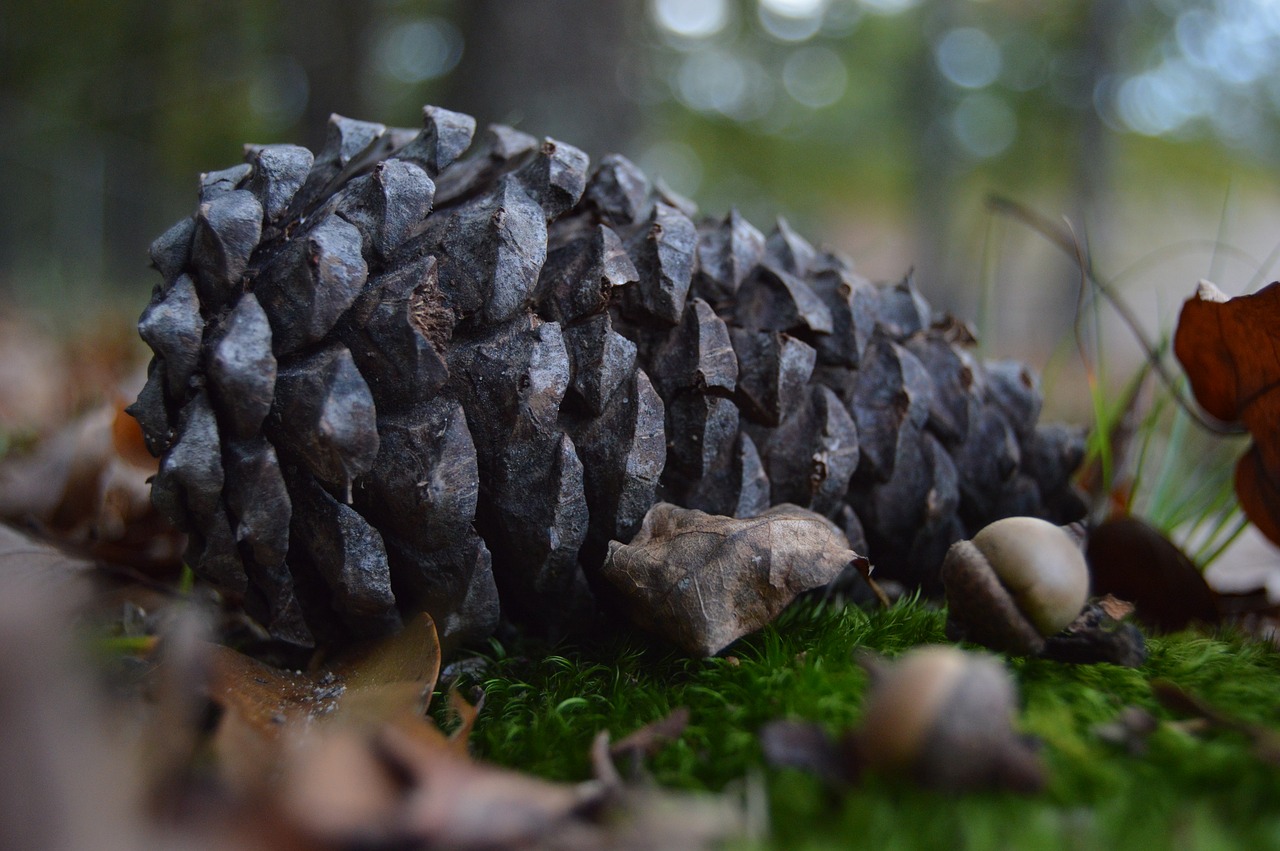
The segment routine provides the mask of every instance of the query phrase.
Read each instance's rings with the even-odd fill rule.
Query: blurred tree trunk
[[[358,119],[372,119],[363,90],[366,75],[367,26],[380,19],[378,4],[370,0],[284,0],[279,4],[283,47],[303,67],[308,83],[308,95],[305,109],[299,123],[303,136],[298,142],[316,150],[323,144],[330,114],[335,113]]]
[[[948,106],[944,83],[935,65],[933,41],[926,36],[914,42],[916,54],[906,65],[909,69],[902,104],[914,143],[910,155],[914,162],[914,270],[923,289],[929,292],[935,308],[955,311],[959,306],[961,281],[948,264],[950,242],[955,236],[952,226],[957,179],[958,157],[955,140],[943,122]],[[940,33],[953,26],[958,14],[956,4],[942,0],[931,0],[922,5],[923,32]]]
[[[549,0],[539,3],[472,0],[459,5],[457,22],[466,40],[462,61],[451,77],[446,106],[476,116],[481,127],[494,122],[514,125],[536,136],[552,136],[584,149],[594,160],[606,152],[625,150],[640,126],[637,104],[624,95],[618,81],[627,66],[629,52],[636,49],[640,4],[621,0]]]
[[[1081,106],[1079,120],[1079,146],[1076,159],[1074,184],[1076,195],[1071,213],[1074,225],[1096,231],[1107,226],[1106,218],[1110,207],[1105,196],[1110,184],[1111,147],[1108,132],[1092,96],[1100,83],[1112,72],[1121,39],[1123,0],[1098,0],[1090,6],[1085,25],[1081,28],[1080,51],[1087,69],[1082,86],[1087,86],[1087,102]]]

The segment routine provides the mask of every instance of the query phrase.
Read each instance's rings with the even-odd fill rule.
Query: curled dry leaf
[[[627,777],[633,779],[641,776],[644,757],[654,755],[681,736],[689,722],[690,714],[688,707],[677,707],[667,715],[643,726],[611,744],[608,730],[600,731],[592,745],[591,757],[596,777],[603,782],[617,784],[623,782],[613,759],[623,760]]]
[[[353,650],[317,675],[275,668],[224,646],[214,646],[210,686],[211,698],[223,708],[235,708],[261,733],[274,735],[283,724],[303,724],[329,717],[344,723],[382,723],[405,711],[422,714],[439,672],[440,652],[433,621],[427,613],[420,613],[395,635]]]
[[[1243,423],[1255,440],[1236,466],[1236,493],[1247,517],[1274,543],[1280,544],[1280,443],[1275,426],[1280,419],[1280,282],[1273,283],[1251,295],[1229,298],[1211,283],[1202,280],[1195,295],[1184,303],[1174,338],[1174,350],[1187,375],[1198,403],[1212,416],[1226,423]]]
[[[400,809],[398,832],[437,847],[462,848],[510,847],[544,838],[562,828],[580,810],[600,800],[601,790],[593,784],[573,785],[554,783],[493,766],[482,764],[432,742],[401,725],[389,725],[378,738],[381,751],[410,778],[411,788]]]
[[[851,563],[867,564],[866,559],[850,549],[844,535],[829,521],[817,513],[789,504],[781,504],[753,518],[735,519],[659,502],[647,512],[639,532],[629,545],[613,540],[601,572],[625,599],[632,620],[697,656],[715,655],[740,637],[766,626],[800,593],[828,584]]]
[[[278,800],[286,820],[304,840],[319,840],[339,846],[415,847],[483,849],[520,847],[569,849],[690,849],[710,847],[743,833],[744,815],[728,795],[681,794],[623,781],[610,762],[607,731],[598,736],[591,752],[598,777],[579,784],[556,783],[470,759],[465,750],[465,733],[477,709],[454,695],[455,709],[462,718],[464,735],[444,735],[422,716],[400,715],[368,736],[354,736],[349,728],[325,725],[307,749],[294,749],[288,760]],[[650,727],[671,726],[668,718]]]

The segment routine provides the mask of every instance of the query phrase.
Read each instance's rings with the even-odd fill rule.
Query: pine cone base
[[[321,152],[288,145],[249,146],[246,164],[202,176],[198,208],[152,244],[152,263],[163,277],[139,323],[154,354],[146,385],[131,409],[161,465],[152,490],[155,504],[190,537],[189,562],[199,575],[235,597],[278,640],[302,646],[381,634],[398,627],[402,613],[429,609],[447,641],[475,640],[491,633],[503,613],[541,628],[566,629],[594,607],[591,589],[610,539],[629,540],[656,500],[745,518],[787,501],[832,517],[885,576],[935,591],[946,548],[991,520],[1016,512],[1069,522],[1084,512],[1069,478],[1082,459],[1083,433],[1065,426],[1037,425],[1041,399],[1034,374],[1016,362],[980,363],[963,324],[934,314],[910,280],[878,286],[857,275],[845,259],[810,245],[781,221],[767,237],[736,213],[709,221],[620,156],[607,156],[594,171],[574,147],[494,125],[466,159],[476,124],[467,116],[428,106],[419,133],[334,116]]]

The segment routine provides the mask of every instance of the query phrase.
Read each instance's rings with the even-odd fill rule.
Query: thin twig
[[[1209,432],[1220,434],[1240,434],[1245,432],[1244,427],[1221,422],[1207,416],[1184,397],[1175,384],[1175,379],[1162,361],[1154,345],[1149,341],[1132,311],[1113,289],[1094,272],[1088,259],[1083,253],[1079,242],[1069,225],[1066,233],[1042,215],[1020,203],[1004,196],[990,195],[987,200],[987,208],[993,212],[1007,215],[1032,229],[1075,260],[1081,272],[1082,279],[1087,279],[1112,307],[1143,350],[1145,358],[1169,391],[1175,401],[1196,423]],[[1078,311],[1075,331],[1079,334],[1079,315]]]

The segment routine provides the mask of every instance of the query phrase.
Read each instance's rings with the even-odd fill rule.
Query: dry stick
[[[1113,290],[1096,275],[1089,260],[1083,253],[1073,230],[1065,234],[1053,223],[1035,211],[1018,202],[1003,196],[989,194],[986,207],[993,212],[1007,215],[1027,226],[1044,237],[1061,250],[1074,258],[1081,272],[1082,286],[1077,312],[1076,331],[1079,342],[1079,306],[1082,302],[1086,283],[1090,281],[1121,318],[1143,351],[1145,359],[1166,386],[1175,401],[1196,423],[1209,432],[1220,434],[1245,434],[1244,427],[1220,422],[1205,415],[1187,400],[1178,389],[1175,379],[1162,362],[1156,348],[1147,338],[1134,314]]]

